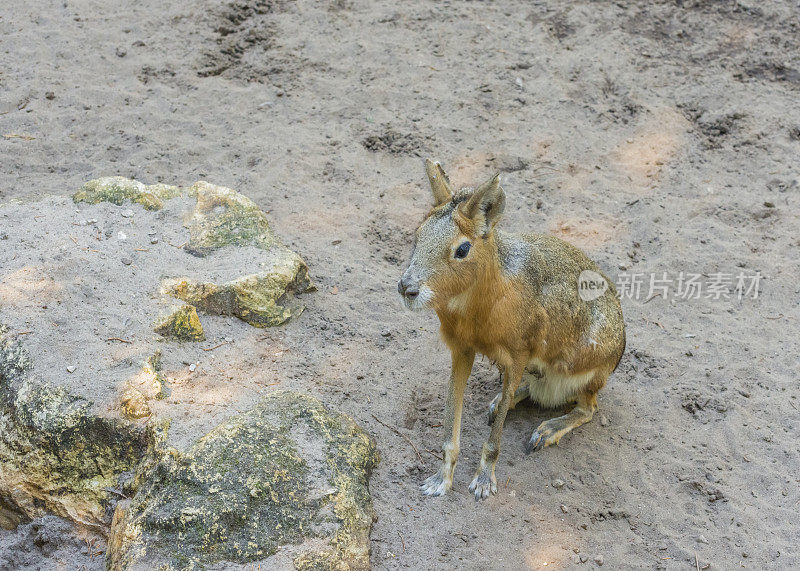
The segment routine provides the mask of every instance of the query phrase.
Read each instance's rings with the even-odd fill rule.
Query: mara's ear
[[[453,193],[447,176],[440,164],[438,162],[434,163],[430,159],[426,159],[426,172],[429,179],[436,206],[443,204],[451,200]]]
[[[505,204],[505,195],[503,190],[500,186],[500,178],[499,173],[475,190],[470,198],[459,207],[462,215],[474,222],[476,235],[487,237],[501,217]]]

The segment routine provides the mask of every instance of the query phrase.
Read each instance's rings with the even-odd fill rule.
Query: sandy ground
[[[189,184],[199,178],[238,189],[268,211],[278,233],[305,258],[321,291],[306,296],[307,312],[284,327],[259,333],[259,349],[233,344],[215,355],[228,371],[202,377],[220,386],[218,421],[258,396],[259,384],[305,389],[354,417],[376,436],[383,460],[371,483],[378,518],[372,534],[375,568],[557,568],[604,567],[786,569],[800,566],[798,343],[800,92],[800,21],[796,2],[595,3],[523,2],[474,3],[374,2],[103,2],[77,0],[35,4],[6,2],[0,14],[0,201],[68,195],[89,179],[114,173],[152,183]],[[442,160],[456,184],[472,184],[500,169],[508,200],[504,229],[552,232],[584,248],[611,276],[644,273],[646,291],[650,274],[701,274],[704,285],[716,274],[762,274],[758,297],[679,299],[674,283],[664,297],[623,299],[629,349],[600,398],[601,415],[553,448],[526,457],[521,447],[539,421],[558,413],[522,403],[508,418],[498,469],[499,495],[477,505],[467,489],[484,438],[486,406],[499,388],[489,362],[478,362],[468,388],[460,464],[451,496],[423,499],[416,488],[436,466],[450,357],[437,338],[436,316],[403,312],[395,293],[414,227],[431,203],[421,160],[427,155]],[[1,545],[14,545],[27,531],[0,532]]]

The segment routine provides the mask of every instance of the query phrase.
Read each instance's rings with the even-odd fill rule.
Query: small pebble
[[[127,236],[124,232],[120,232],[117,234],[117,238],[121,241],[123,241],[127,240]]]
[[[150,241],[151,244],[158,244],[159,241],[158,238],[152,238]]]
[[[697,540],[699,543],[708,544],[709,542],[705,536],[703,535],[699,535],[697,539]]]
[[[69,374],[70,372],[70,374],[75,372],[76,368],[75,366],[67,366],[66,369]]]
[[[600,425],[604,427],[609,425],[609,421],[607,417],[603,414],[601,414],[600,419]]]
[[[192,372],[194,372],[196,370],[197,366],[195,363],[192,363],[189,367],[189,371]]]
[[[134,213],[133,210],[129,209],[128,209],[121,211],[121,215],[125,218],[128,218],[133,217]]]
[[[558,479],[554,479],[552,482],[552,486],[557,489],[558,489],[562,488],[565,484],[564,480]]]
[[[125,265],[130,265],[132,264],[132,260],[130,258],[124,257],[122,259],[121,257],[121,262]]]
[[[562,504],[560,506],[561,511],[566,514],[567,512],[568,514],[568,509],[566,505]]]
[[[49,100],[53,100],[55,97],[55,96],[54,92],[50,91],[49,91],[45,93],[45,98]]]
[[[599,566],[602,566],[604,562],[604,559],[602,555],[599,555],[594,558],[595,563]]]
[[[127,50],[121,47],[117,47],[119,48],[116,48],[116,55],[121,58],[126,56],[127,54]]]

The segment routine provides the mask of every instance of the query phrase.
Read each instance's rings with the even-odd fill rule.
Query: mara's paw
[[[488,417],[488,425],[492,425],[496,417],[496,410],[499,403],[502,397],[502,393],[498,393],[496,397],[492,401],[489,406]]]
[[[494,475],[485,471],[477,475],[473,480],[469,487],[469,491],[474,493],[476,500],[480,500],[488,498],[490,494],[497,494],[497,483]]]
[[[425,495],[430,496],[441,496],[447,493],[452,488],[452,480],[445,479],[439,472],[426,479],[420,487],[421,492]]]
[[[537,429],[533,433],[525,448],[526,453],[535,452],[552,445],[557,445],[560,439],[561,435],[560,427],[557,428],[550,425],[550,421],[546,421],[541,423]]]

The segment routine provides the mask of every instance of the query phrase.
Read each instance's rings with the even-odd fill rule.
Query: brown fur
[[[584,301],[577,294],[578,275],[585,270],[603,274],[580,250],[554,237],[539,235],[514,235],[494,231],[506,200],[497,176],[474,190],[452,191],[442,167],[427,160],[426,168],[437,205],[419,227],[413,256],[399,286],[408,307],[432,307],[439,317],[442,337],[452,354],[453,362],[446,415],[449,440],[442,446],[446,456],[439,471],[422,485],[425,494],[440,495],[450,489],[459,447],[460,425],[464,388],[477,352],[487,356],[497,364],[503,374],[503,389],[491,406],[492,429],[470,490],[480,499],[496,492],[495,468],[506,412],[521,399],[530,396],[549,406],[575,400],[576,406],[569,414],[541,423],[528,444],[534,451],[556,443],[572,429],[590,420],[596,408],[596,395],[618,363],[624,349],[624,323],[615,290],[607,278],[608,290],[596,300]],[[540,369],[539,376],[520,387],[527,368]],[[460,259],[455,253],[466,241],[471,245],[466,256]]]

